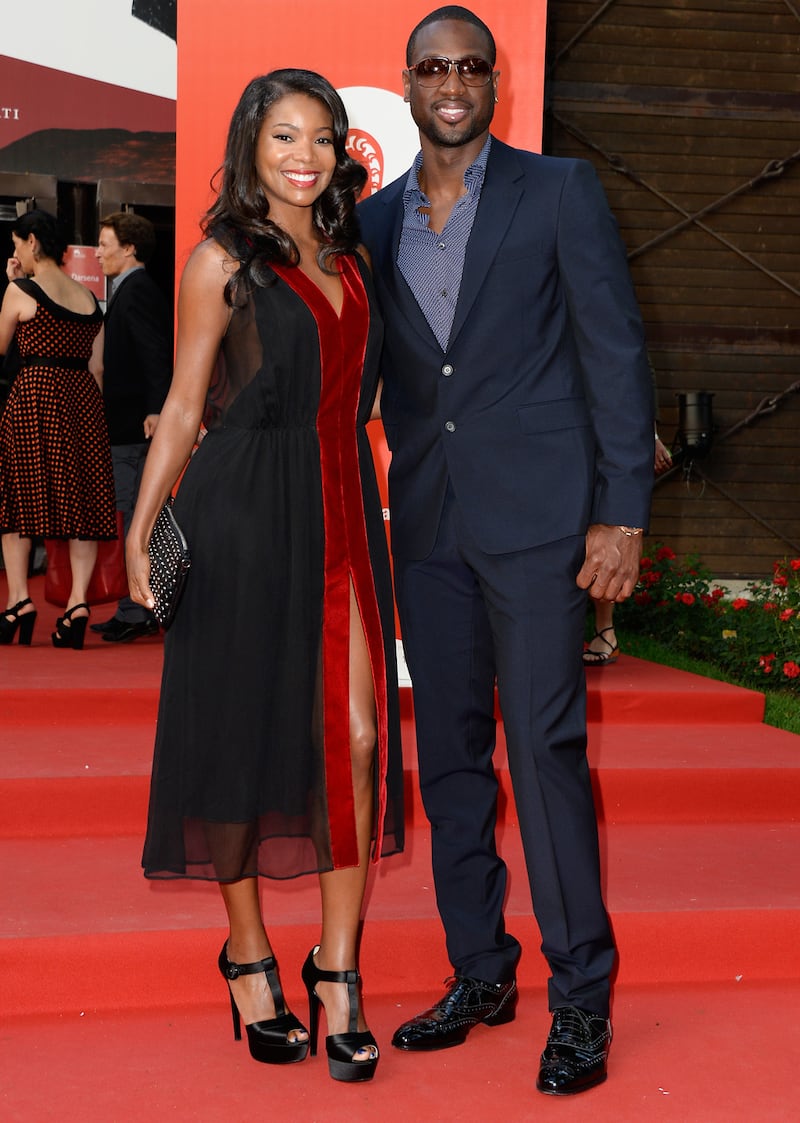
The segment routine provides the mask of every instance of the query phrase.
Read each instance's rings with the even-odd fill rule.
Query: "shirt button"
[[[445,251],[446,246],[444,242],[441,242],[438,244],[438,248],[443,251],[444,249]]]
[[[452,364],[446,362],[441,369],[441,373],[446,377],[451,376],[454,372],[454,368]]]
[[[447,421],[444,426],[447,432],[453,433],[456,429],[456,424],[451,421]]]

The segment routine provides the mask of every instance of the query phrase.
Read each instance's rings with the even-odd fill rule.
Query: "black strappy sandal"
[[[246,964],[236,964],[227,959],[227,940],[219,955],[218,965],[221,973],[228,982],[235,1041],[241,1040],[241,1019],[229,982],[243,975],[265,973],[277,1014],[275,1018],[244,1025],[251,1055],[258,1062],[270,1064],[283,1064],[299,1062],[305,1059],[309,1046],[308,1041],[291,1041],[288,1034],[298,1030],[307,1035],[307,1030],[286,1007],[280,983],[275,959],[271,956],[260,961]]]
[[[587,649],[583,651],[583,662],[586,667],[600,667],[610,665],[616,662],[619,656],[619,645],[616,641],[613,645],[602,633],[614,630],[614,625],[607,627],[595,632],[590,643],[598,639],[609,648],[608,652],[598,652]]]
[[[55,648],[71,648],[78,651],[83,648],[84,640],[90,609],[88,604],[82,602],[65,611],[64,615],[56,620],[56,632],[51,634],[52,643]],[[79,617],[73,615],[77,610],[87,608],[87,615]]]
[[[37,615],[36,611],[20,615],[20,609],[32,602],[30,596],[9,608],[0,614],[0,645],[7,645],[12,644],[18,628],[19,630],[19,645],[30,645]]]
[[[347,1033],[328,1035],[325,1041],[330,1076],[334,1079],[346,1082],[367,1081],[374,1076],[379,1058],[377,1043],[369,1030],[361,1032],[357,1030],[358,1019],[360,974],[357,970],[329,971],[319,969],[313,958],[319,949],[319,944],[310,951],[302,969],[302,978],[308,992],[311,1056],[316,1056],[321,1001],[314,988],[320,981],[346,984],[349,1002],[349,1028]],[[360,1061],[353,1055],[361,1050],[372,1054]]]

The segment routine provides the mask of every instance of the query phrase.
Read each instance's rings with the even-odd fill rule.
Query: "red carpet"
[[[34,587],[40,613],[32,649],[0,647],[0,858],[4,874],[0,909],[3,1078],[0,1082],[0,1114],[4,1120],[51,1121],[249,1120],[259,1118],[390,1123],[549,1119],[726,1121],[795,1119],[794,1069],[800,1050],[800,823],[800,738],[761,725],[762,696],[625,657],[613,668],[589,672],[590,754],[598,803],[607,897],[621,953],[614,1008],[615,1036],[608,1084],[573,1100],[553,1101],[534,1092],[536,1062],[547,1028],[544,963],[539,953],[502,746],[497,749],[503,796],[500,846],[511,870],[507,926],[524,942],[519,1015],[511,1027],[476,1029],[464,1047],[426,1056],[401,1055],[387,1045],[396,1024],[431,1001],[448,972],[430,879],[428,833],[417,795],[409,704],[404,725],[410,829],[407,853],[385,862],[372,880],[362,959],[368,1015],[384,1053],[374,1084],[351,1088],[330,1081],[323,1057],[284,1070],[256,1065],[232,1038],[226,997],[214,963],[225,927],[216,887],[190,882],[146,883],[139,862],[161,656],[157,638],[117,648],[92,636],[83,652],[55,651],[48,641],[57,611],[41,601],[41,580]],[[298,968],[317,935],[318,896],[314,879],[264,887],[264,900],[289,999],[304,1014]]]

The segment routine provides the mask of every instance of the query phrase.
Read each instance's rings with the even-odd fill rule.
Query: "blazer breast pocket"
[[[498,251],[494,259],[494,266],[501,267],[507,265],[539,262],[548,255],[543,240],[525,242],[515,241],[507,241]]]

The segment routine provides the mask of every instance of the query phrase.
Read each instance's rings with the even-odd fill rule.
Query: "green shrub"
[[[642,559],[641,574],[632,598],[615,609],[615,623],[627,631],[651,636],[694,657],[708,661],[742,683],[763,690],[782,689],[800,695],[800,558],[775,561],[771,580],[750,583],[747,595],[732,597],[695,555],[679,560],[670,548],[655,542]]]

